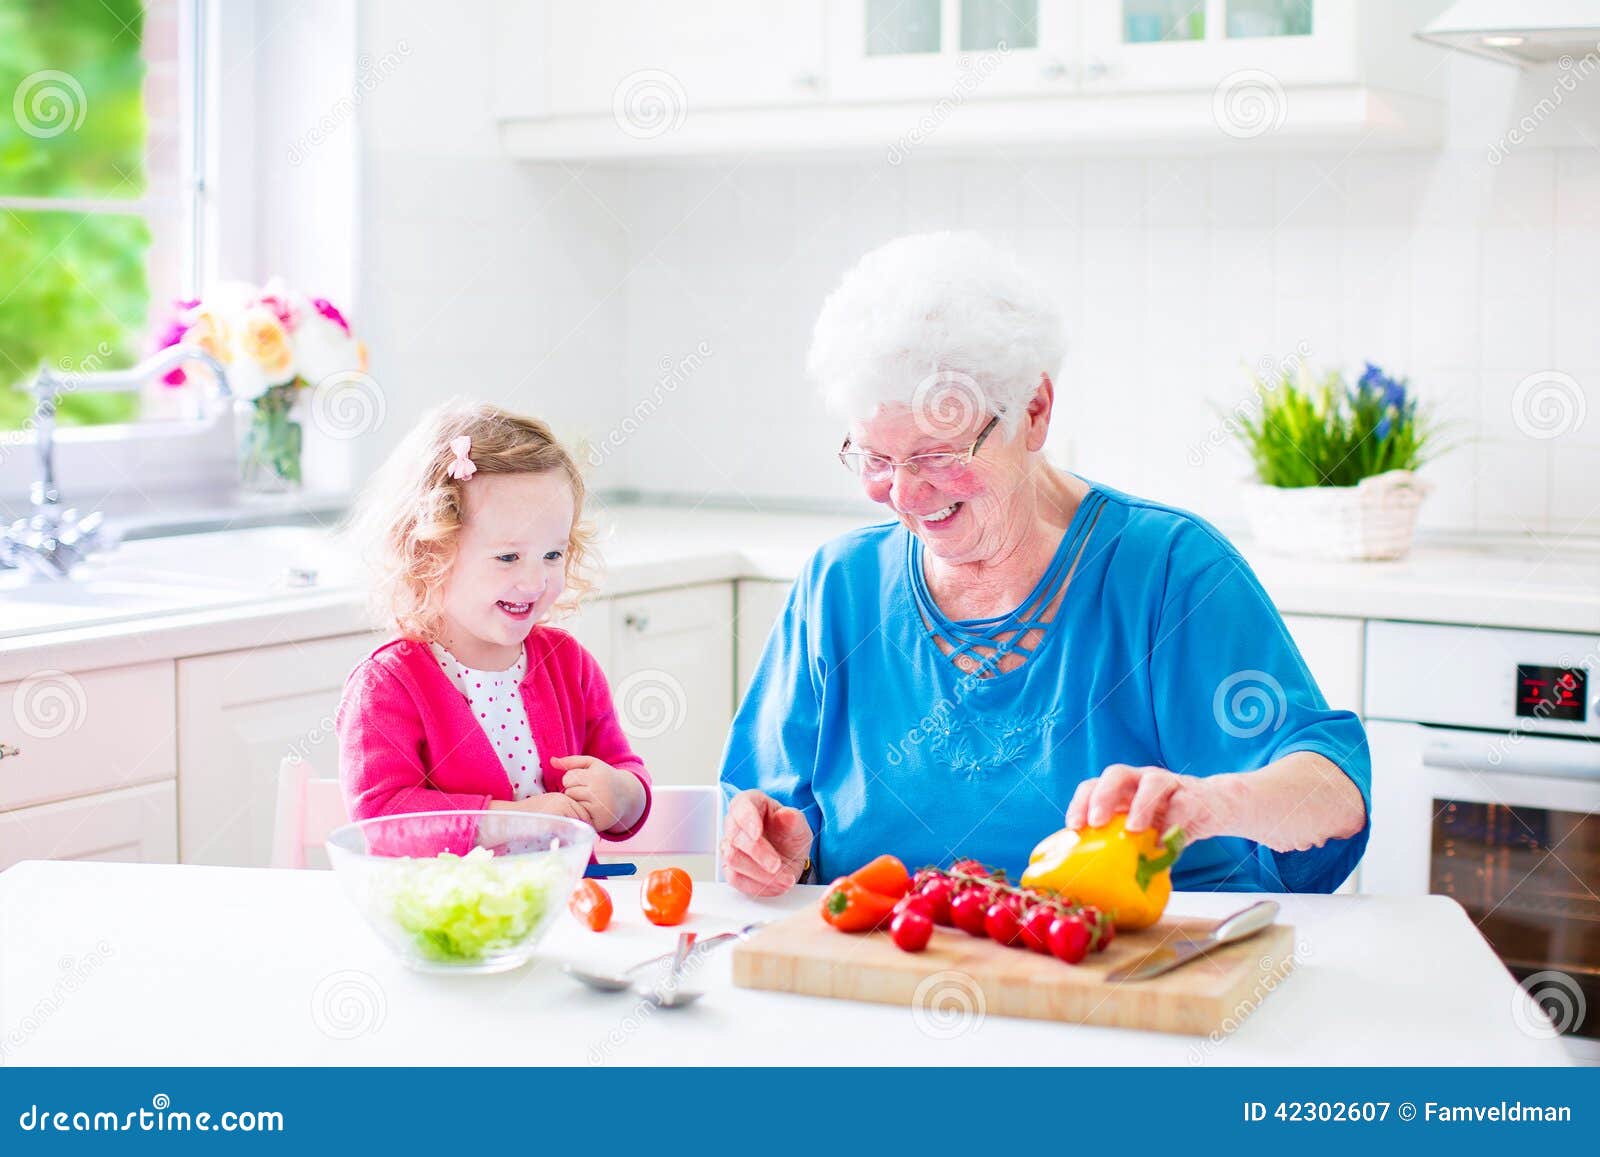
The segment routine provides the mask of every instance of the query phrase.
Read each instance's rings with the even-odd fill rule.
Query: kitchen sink
[[[364,580],[353,552],[327,529],[302,526],[271,526],[128,541],[83,563],[65,580],[44,580],[20,571],[0,571],[0,637],[121,620],[303,596],[309,593],[358,589]]]

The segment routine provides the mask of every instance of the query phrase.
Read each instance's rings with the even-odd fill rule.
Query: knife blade
[[[1161,947],[1108,975],[1107,980],[1115,983],[1141,981],[1160,976],[1177,968],[1221,945],[1246,939],[1264,930],[1275,922],[1280,907],[1275,901],[1261,901],[1222,920],[1206,934],[1197,938],[1189,937]]]

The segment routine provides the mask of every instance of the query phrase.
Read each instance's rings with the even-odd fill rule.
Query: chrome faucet
[[[62,509],[55,483],[54,446],[57,398],[65,390],[129,392],[140,389],[147,382],[187,362],[199,362],[209,368],[216,382],[214,394],[218,400],[232,397],[225,370],[216,358],[197,347],[179,344],[167,348],[128,370],[61,374],[43,365],[30,388],[35,398],[33,425],[38,457],[38,474],[30,489],[31,517],[19,519],[0,532],[0,566],[23,568],[49,579],[67,578],[74,566],[93,552],[115,545],[115,537],[103,529],[103,514],[97,511],[81,516],[75,508]]]

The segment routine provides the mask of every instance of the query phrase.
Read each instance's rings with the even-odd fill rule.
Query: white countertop
[[[398,963],[356,915],[330,872],[34,860],[0,873],[0,1042],[4,1063],[28,1065],[396,1065],[879,1064],[1198,1065],[1558,1065],[1570,1063],[1562,1044],[1538,1033],[1539,1015],[1455,902],[1439,897],[1279,896],[1283,921],[1296,927],[1299,964],[1232,1035],[1211,1039],[986,1016],[943,1022],[935,1032],[910,1009],[737,989],[726,950],[713,953],[697,976],[708,993],[687,1010],[654,1010],[631,995],[591,993],[558,972],[561,958],[620,966],[671,948],[677,930],[650,927],[638,913],[635,882],[612,884],[618,914],[610,931],[593,935],[563,912],[534,963],[513,973],[481,977],[415,973]],[[724,885],[698,882],[688,929],[711,935],[815,903],[821,888],[801,888],[772,903],[748,900]],[[1170,905],[1176,914],[1219,917],[1247,902],[1239,895],[1181,894]]]
[[[120,568],[154,589],[185,574],[194,575],[194,592],[142,610],[138,602],[99,614],[91,595],[24,589],[12,575],[0,579],[0,681],[23,677],[43,664],[68,670],[182,656],[359,631],[370,626],[356,568],[326,532],[310,528],[260,528],[128,543],[105,564],[109,597],[118,597]],[[1391,563],[1320,563],[1274,557],[1245,542],[1239,544],[1282,613],[1445,622],[1600,634],[1600,547],[1570,542],[1549,551],[1519,542],[1419,546],[1409,558]],[[740,578],[790,581],[819,544],[871,518],[699,508],[617,505],[596,512],[604,570],[599,593],[611,595]],[[278,576],[302,554],[311,556],[321,585],[305,590],[286,590]],[[252,567],[258,572],[249,583],[241,572]]]

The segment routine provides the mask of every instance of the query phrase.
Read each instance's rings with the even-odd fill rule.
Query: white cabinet
[[[669,133],[695,111],[800,104],[821,100],[824,80],[824,10],[815,0],[696,0],[692,7],[639,0],[560,1],[497,5],[498,103],[503,113],[556,117],[599,116],[614,118],[619,140]]]
[[[1221,109],[1227,101],[1283,103],[1287,86],[1369,84],[1413,92],[1439,61],[1411,35],[1443,7],[1443,0],[1087,0],[1083,5],[1083,82],[1085,94],[1218,86],[1219,110],[1233,116],[1263,112],[1276,117],[1278,108]]]
[[[879,101],[937,98],[956,106],[969,100],[1014,95],[1061,95],[1075,91],[1081,54],[1079,6],[1074,0],[829,0],[829,93],[834,100]]]
[[[262,867],[269,863],[278,770],[283,757],[295,752],[322,776],[337,776],[338,757],[334,718],[347,674],[386,637],[366,632],[178,660],[178,799],[182,862]]]
[[[746,579],[736,583],[735,674],[737,694],[740,701],[746,694],[773,625],[782,613],[793,584],[785,581]]]
[[[667,784],[715,784],[731,719],[734,699],[734,628],[733,583],[719,582],[619,597],[609,601],[612,637],[610,659],[598,655],[609,681],[620,724],[656,782]]]
[[[1364,645],[1364,620],[1289,614],[1283,616],[1284,622],[1330,707],[1361,713]]]
[[[169,780],[0,813],[0,871],[24,859],[93,860],[170,863],[177,859],[176,786]]]
[[[174,735],[174,671],[172,662],[157,662],[77,672],[43,668],[16,682],[0,684],[0,742],[17,751],[0,762],[0,811],[171,778],[177,769]]]

